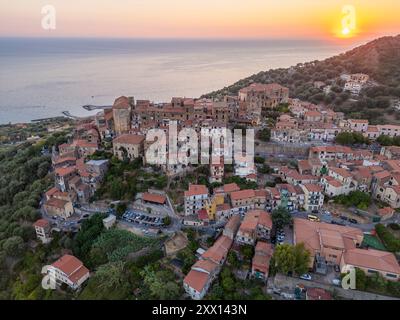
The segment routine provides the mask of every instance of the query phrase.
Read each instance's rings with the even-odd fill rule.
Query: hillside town
[[[399,242],[398,236],[400,199],[400,147],[392,145],[381,146],[378,139],[383,136],[394,138],[400,136],[400,125],[372,125],[364,119],[349,119],[325,105],[318,105],[290,97],[289,89],[275,83],[267,84],[254,83],[239,91],[237,96],[226,96],[221,100],[174,97],[168,103],[155,103],[123,96],[116,99],[112,107],[103,109],[94,116],[77,120],[67,142],[49,150],[54,184],[45,194],[41,203],[41,218],[34,223],[37,239],[45,245],[51,244],[54,232],[79,232],[82,222],[99,212],[105,213],[103,224],[106,229],[123,228],[145,237],[166,237],[165,250],[179,266],[184,263],[177,253],[188,244],[188,230],[196,231],[201,244],[196,250],[194,263],[183,272],[180,284],[188,298],[197,300],[206,298],[218,277],[223,276],[226,265],[233,266],[235,277],[245,281],[255,280],[262,284],[263,292],[277,299],[294,299],[303,296],[308,299],[334,299],[332,288],[343,298],[363,299],[341,288],[341,277],[355,269],[369,277],[381,276],[385,281],[397,282],[400,278],[399,249],[393,243]],[[220,130],[254,128],[256,137],[254,162],[245,158],[226,165],[223,151],[219,153],[219,163],[200,164],[172,163],[167,159],[167,163],[158,165],[146,163],[146,153],[154,142],[145,137],[153,129],[161,129],[169,137],[169,126],[173,121],[179,129],[190,128],[200,133],[201,129]],[[133,198],[98,197],[108,193],[104,186],[116,163],[132,163],[148,175],[166,179],[158,186],[152,183],[147,189],[136,192]],[[95,270],[90,270],[76,257],[67,252],[50,266],[48,273],[74,290],[80,290]],[[286,269],[280,265],[279,254],[293,249],[301,251],[306,261],[302,267]],[[346,81],[344,89],[355,95],[370,81],[368,74],[342,75]],[[344,145],[339,142],[339,137],[347,134],[358,137],[363,142]],[[169,254],[168,247],[174,242],[179,248]],[[293,155],[293,146],[303,150],[299,156]],[[269,145],[281,151],[266,153]],[[208,235],[211,240],[204,242],[200,234]],[[178,148],[185,142],[179,139]]]

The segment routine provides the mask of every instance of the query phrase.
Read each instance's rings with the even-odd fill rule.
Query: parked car
[[[340,218],[345,221],[348,221],[349,220],[348,217],[341,215]]]
[[[285,298],[283,299],[294,300],[295,297],[294,294],[287,293],[283,292],[281,295],[281,297]]]
[[[341,280],[339,279],[333,279],[332,282],[333,285],[337,286],[341,286]]]
[[[341,222],[333,220],[332,219],[331,224],[342,225],[340,226],[345,226],[345,224]]]
[[[334,265],[334,271],[336,272],[340,272],[340,268],[339,265]]]
[[[358,221],[355,219],[351,218],[350,220],[349,218],[349,222],[354,224],[358,224]]]
[[[279,295],[281,294],[281,290],[278,288],[273,288],[273,293]]]
[[[300,276],[300,279],[307,280],[307,281],[311,281],[312,279],[311,275],[309,274],[304,274]]]

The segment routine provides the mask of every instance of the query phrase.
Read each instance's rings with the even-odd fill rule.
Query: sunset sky
[[[400,34],[400,0],[394,0],[281,0],[79,0],[0,0],[0,36],[69,37],[113,37],[158,38],[305,38],[340,39],[345,38],[342,25],[342,7],[348,3],[356,8],[356,30],[351,31],[347,36],[351,38],[372,38],[384,35]],[[41,8],[45,5],[52,5],[56,8],[57,18],[56,30],[46,31],[41,28]]]

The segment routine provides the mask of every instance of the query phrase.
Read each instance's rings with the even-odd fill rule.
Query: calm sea
[[[137,99],[148,99],[158,102],[167,101],[173,96],[197,97],[203,94],[231,84],[242,78],[271,68],[286,67],[302,62],[326,58],[344,51],[350,48],[317,41],[295,41],[259,40],[255,41],[225,40],[161,40],[59,39],[30,39],[2,38],[0,42],[0,123],[29,121],[34,119],[61,115],[61,111],[69,111],[74,115],[82,116],[91,114],[81,107],[86,104],[111,105],[117,96],[124,95],[133,96]]]

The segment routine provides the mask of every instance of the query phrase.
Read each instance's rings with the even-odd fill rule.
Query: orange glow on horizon
[[[0,36],[71,37],[118,37],[161,38],[312,38],[334,41],[338,40],[372,38],[385,35],[393,35],[400,32],[400,24],[398,17],[400,10],[400,1],[388,0],[380,0],[378,5],[375,0],[289,0],[271,1],[249,0],[172,0],[167,1],[163,0],[86,0],[81,3],[62,0],[51,0],[57,11],[57,29],[52,32],[43,31],[40,27],[40,8],[48,2],[41,0],[0,0],[1,12]],[[342,8],[349,4],[356,8],[357,27],[353,29],[343,27],[342,22],[343,15]]]

